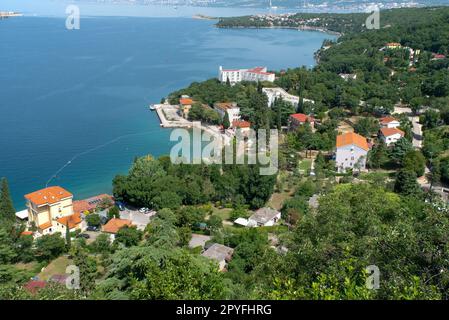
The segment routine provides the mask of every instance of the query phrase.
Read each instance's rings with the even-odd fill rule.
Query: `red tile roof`
[[[247,121],[235,120],[232,122],[232,126],[236,128],[250,128],[251,124],[251,123]]]
[[[61,187],[57,186],[53,186],[47,188],[30,193],[24,196],[25,198],[33,203],[38,206],[57,203],[63,199],[74,197],[71,193]]]
[[[33,235],[33,232],[31,231],[24,231],[20,234],[23,235]]]
[[[44,230],[51,227],[52,225],[52,223],[51,222],[47,222],[45,223],[44,223],[38,226],[39,229]]]
[[[69,225],[69,229],[71,229],[75,227],[82,222],[80,213],[74,213],[74,214],[67,216],[62,217],[58,219],[56,221],[65,226]]]
[[[114,218],[110,220],[103,226],[103,232],[112,233],[114,234],[118,232],[122,227],[127,226],[132,226],[132,221],[127,219],[122,219]]]
[[[352,132],[351,133],[347,133],[343,134],[337,136],[336,144],[337,148],[342,147],[348,145],[355,145],[367,151],[369,150],[369,147],[366,139],[362,136]]]
[[[313,118],[301,113],[298,113],[290,115],[290,117],[302,123],[305,123],[306,121],[313,122],[314,120]]]
[[[181,105],[191,105],[195,102],[192,99],[188,98],[181,98],[179,101]]]
[[[31,280],[24,285],[24,289],[28,291],[33,294],[38,290],[45,287],[48,284],[44,281],[37,281]]]
[[[75,213],[83,213],[87,211],[89,212],[97,208],[98,204],[100,204],[102,200],[106,198],[111,200],[112,203],[114,198],[110,195],[106,194],[103,194],[92,197],[86,199],[73,201],[73,209]]]
[[[381,124],[387,124],[394,121],[398,121],[396,119],[392,117],[387,116],[385,117],[380,118],[380,120],[379,120]]]
[[[395,128],[381,128],[380,130],[383,136],[386,137],[391,136],[396,134],[400,134],[403,138],[405,134],[402,130]]]

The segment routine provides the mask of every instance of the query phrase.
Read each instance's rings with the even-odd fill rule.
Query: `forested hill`
[[[298,14],[268,15],[261,15],[220,18],[217,27],[225,28],[242,27],[277,27],[300,28],[309,28],[324,29],[330,31],[347,34],[347,33],[368,31],[364,25],[369,13],[352,13],[348,14],[328,13],[296,13]],[[449,7],[426,7],[424,8],[407,8],[384,10],[380,11],[380,20],[381,28],[390,28],[394,26],[408,27],[412,26],[416,27],[423,24],[428,24],[429,22],[443,24],[449,22]]]

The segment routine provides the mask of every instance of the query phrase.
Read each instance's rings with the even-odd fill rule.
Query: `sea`
[[[161,98],[196,81],[202,81],[218,76],[218,67],[235,68],[266,66],[271,70],[287,69],[301,66],[312,67],[315,63],[313,55],[325,39],[336,39],[333,35],[317,32],[274,29],[219,29],[214,26],[216,21],[191,18],[195,14],[226,16],[253,13],[257,9],[183,8],[159,7],[144,15],[142,8],[126,6],[121,10],[111,5],[109,12],[97,4],[81,8],[80,29],[71,30],[66,28],[66,16],[63,3],[45,0],[37,3],[51,3],[46,7],[26,6],[30,1],[24,0],[20,8],[13,7],[14,1],[6,0],[4,9],[24,12],[24,16],[0,20],[0,176],[8,179],[16,210],[25,208],[24,195],[49,185],[60,185],[74,194],[76,200],[102,193],[112,193],[112,178],[119,174],[126,174],[135,157],[150,154],[154,156],[169,154],[171,146],[175,143],[170,141],[170,129],[161,128],[157,114],[149,110],[148,104],[160,102]]]

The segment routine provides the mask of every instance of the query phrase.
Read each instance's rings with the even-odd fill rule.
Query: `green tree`
[[[371,137],[371,136],[379,131],[380,127],[379,123],[377,119],[373,117],[363,117],[358,120],[354,126],[355,132],[366,137]]]
[[[101,220],[99,215],[97,214],[94,213],[87,215],[86,219],[87,223],[89,226],[98,227],[101,225]],[[113,209],[111,208],[109,211],[110,211]]]
[[[44,235],[40,237],[36,240],[36,256],[38,260],[43,261],[49,261],[59,256],[66,251],[66,245],[64,239],[59,232],[49,235]]]
[[[401,169],[397,174],[397,175],[394,187],[395,191],[404,195],[419,196],[422,192],[418,183],[417,182],[416,178],[417,178],[415,171],[408,170],[404,169]]]
[[[223,118],[223,126],[226,130],[227,129],[229,128],[231,124],[230,123],[229,116],[228,112],[225,112],[225,114]]]
[[[73,258],[74,265],[79,268],[80,290],[87,296],[94,290],[95,286],[95,280],[97,276],[97,266],[96,261],[93,257],[89,256],[85,249],[79,246],[74,246],[71,251],[71,255]]]
[[[12,262],[16,257],[17,255],[14,249],[12,239],[9,233],[5,227],[4,226],[0,226],[0,264],[8,264]]]
[[[422,177],[420,176],[424,175],[425,169],[425,165],[426,161],[425,158],[421,152],[422,151],[416,150],[412,150],[408,152],[407,152],[404,157],[402,163],[404,169],[410,171],[412,171],[416,173],[417,177]]]
[[[120,218],[120,212],[118,208],[119,207],[113,206],[115,207],[111,207],[108,211],[108,212],[107,216],[109,220],[113,218]]]
[[[121,243],[128,247],[137,245],[140,241],[142,237],[142,232],[136,228],[132,227],[124,226],[118,231],[115,238],[117,242]]]
[[[401,165],[404,158],[407,153],[413,149],[413,147],[411,143],[406,139],[404,138],[400,138],[393,146],[391,150],[390,148],[390,152],[389,156],[392,161],[398,165]]]
[[[68,222],[67,221],[65,228],[66,232],[65,235],[67,250],[70,250],[71,246],[71,237],[70,230]]]
[[[0,219],[3,221],[7,221],[11,222],[15,221],[15,211],[11,197],[7,180],[6,178],[2,178],[1,180],[0,193]]]

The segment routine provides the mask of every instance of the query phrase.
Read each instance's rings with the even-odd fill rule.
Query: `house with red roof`
[[[288,122],[289,126],[289,129],[292,130],[296,129],[298,126],[303,125],[306,123],[309,123],[312,128],[314,128],[314,118],[310,116],[308,116],[302,113],[297,113],[289,116]]]
[[[390,116],[386,116],[379,119],[379,124],[380,122],[381,127],[386,128],[396,128],[400,126],[400,122],[394,118]]]
[[[379,134],[380,139],[385,142],[386,145],[389,146],[395,143],[400,139],[405,136],[405,133],[401,130],[397,128],[389,128],[385,127],[380,129]]]
[[[79,214],[74,213],[73,206],[73,196],[70,192],[59,186],[51,186],[25,195],[26,205],[28,212],[29,227],[32,223],[38,228],[34,236],[39,236],[47,234],[52,234],[56,232],[60,232],[64,235],[67,224],[71,232],[77,229],[82,229],[82,221]]]
[[[345,172],[349,169],[364,170],[366,166],[366,162],[367,156],[369,150],[369,146],[366,138],[356,133],[351,132],[349,133],[341,134],[337,136],[336,141],[336,164],[338,172]]]

